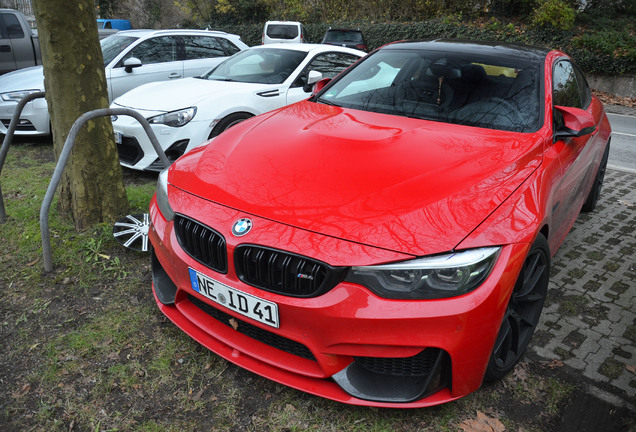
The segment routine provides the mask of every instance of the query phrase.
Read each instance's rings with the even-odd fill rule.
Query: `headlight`
[[[391,264],[365,267],[352,267],[346,277],[346,281],[363,285],[384,298],[401,299],[434,299],[458,296],[472,291],[485,281],[494,266],[500,250],[500,247],[488,247],[429,257]]]
[[[36,89],[34,90],[25,90],[9,92],[3,93],[0,95],[3,101],[10,101],[18,103],[24,97],[30,94],[41,91]]]
[[[159,208],[164,217],[167,221],[171,221],[174,217],[174,212],[171,207],[169,203],[168,194],[168,180],[167,182],[168,174],[168,168],[161,171],[158,177],[156,192],[156,200]]]
[[[185,125],[192,120],[196,113],[196,107],[192,107],[180,110],[156,116],[149,118],[148,121],[151,124],[163,124],[167,126],[174,127],[180,127]]]

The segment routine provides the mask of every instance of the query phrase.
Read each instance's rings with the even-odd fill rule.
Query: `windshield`
[[[123,50],[134,42],[138,39],[137,37],[127,36],[112,35],[100,40],[101,47],[103,52],[104,64],[106,66],[113,61],[115,57],[120,54]]]
[[[231,57],[201,77],[202,79],[265,84],[279,84],[285,81],[307,56],[307,52],[284,49],[277,49],[256,49],[243,51]]]
[[[524,132],[536,131],[541,125],[541,103],[540,68],[535,59],[531,62],[521,58],[497,58],[474,54],[406,49],[379,50],[313,99],[318,102],[361,110],[486,128]]]
[[[298,35],[298,24],[267,24],[267,36],[271,38],[280,39],[295,39]]]
[[[339,30],[329,30],[324,38],[326,42],[332,43],[343,42],[350,42],[363,43],[363,38],[361,32],[357,31]]]

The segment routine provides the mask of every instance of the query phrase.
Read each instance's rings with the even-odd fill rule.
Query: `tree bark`
[[[105,108],[109,105],[103,58],[99,41],[93,0],[32,0],[37,24],[44,68],[46,98],[50,115],[55,154],[58,159],[70,129],[79,116],[94,109]],[[60,185],[59,211],[63,214],[71,216],[77,229],[83,229],[96,223],[114,220],[126,214],[129,208],[110,119],[103,117],[86,123],[78,135]]]

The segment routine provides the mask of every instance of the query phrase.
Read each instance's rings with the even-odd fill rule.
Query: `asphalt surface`
[[[619,106],[609,106],[607,110],[610,123],[612,127],[612,137],[610,157],[608,163],[610,168],[636,173],[636,136],[636,108],[632,108]]]
[[[610,162],[599,202],[595,211],[581,214],[552,262],[551,280],[545,306],[539,325],[530,345],[528,355],[571,374],[582,383],[586,391],[580,398],[571,418],[579,425],[567,430],[613,430],[604,415],[611,416],[612,410],[619,409],[634,419],[636,403],[636,171]],[[610,106],[607,111],[630,117],[636,117],[636,109]],[[628,137],[627,151],[636,151],[636,136]],[[585,415],[603,406],[601,413]],[[588,417],[596,418],[591,424]],[[613,146],[609,154],[612,161]]]

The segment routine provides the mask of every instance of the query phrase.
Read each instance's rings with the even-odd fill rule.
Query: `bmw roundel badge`
[[[251,230],[252,226],[252,221],[247,218],[242,218],[235,222],[232,227],[232,234],[237,237],[240,237],[245,235]]]

